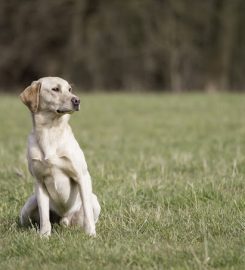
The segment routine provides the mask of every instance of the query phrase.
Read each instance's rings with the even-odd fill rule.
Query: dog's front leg
[[[82,202],[82,204],[84,215],[84,229],[87,234],[92,236],[96,236],[95,224],[93,212],[92,201],[92,189],[91,178],[88,171],[84,172],[80,178],[79,176],[78,182],[79,190]]]
[[[51,226],[49,214],[49,197],[46,188],[43,183],[37,182],[36,187],[36,193],[38,206],[40,219],[40,235],[43,236],[49,236],[51,233]]]

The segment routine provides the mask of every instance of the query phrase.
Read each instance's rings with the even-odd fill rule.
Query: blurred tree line
[[[114,90],[169,90],[174,91],[197,90],[240,90],[245,89],[245,15],[245,1],[239,0],[101,0],[0,0],[0,88],[5,89],[27,84],[31,81],[40,77],[50,75],[58,75],[72,81],[80,88],[89,90],[93,89]]]

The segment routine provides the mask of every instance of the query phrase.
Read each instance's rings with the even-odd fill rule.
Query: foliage
[[[241,0],[211,0],[207,1],[197,0],[128,0],[124,1],[106,0],[57,0],[27,1],[9,0],[0,2],[0,43],[1,47],[0,54],[1,58],[0,67],[0,85],[9,90],[11,86],[26,85],[37,78],[49,75],[58,75],[72,81],[84,89],[101,89],[112,90],[125,89],[133,91],[150,89],[157,90],[171,90],[176,91],[201,89],[210,91],[215,90],[244,89],[245,49],[244,15],[245,2]]]

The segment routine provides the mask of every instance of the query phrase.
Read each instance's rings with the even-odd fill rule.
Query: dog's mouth
[[[55,111],[59,114],[72,114],[70,113],[74,112],[74,110],[60,109],[59,109]]]
[[[70,114],[74,112],[75,111],[79,111],[80,107],[79,103],[78,105],[73,105],[73,108],[61,108],[56,110],[57,113],[60,114]]]

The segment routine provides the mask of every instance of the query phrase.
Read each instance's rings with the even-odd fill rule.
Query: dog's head
[[[20,95],[22,101],[29,109],[33,113],[44,111],[51,112],[58,115],[62,115],[67,113],[71,113],[79,110],[80,106],[80,99],[72,93],[72,88],[68,82],[61,78],[57,77],[45,77],[31,83],[32,84],[25,89]]]

